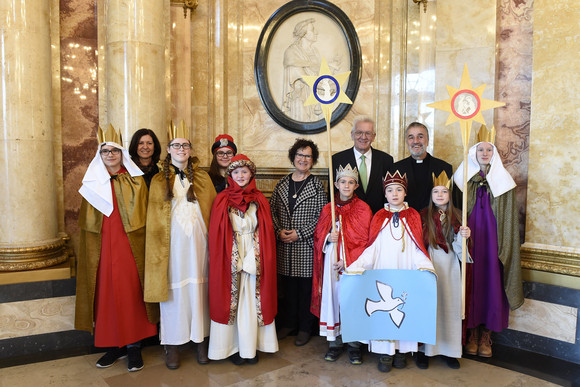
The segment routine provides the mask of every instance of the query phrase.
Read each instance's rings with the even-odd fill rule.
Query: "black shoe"
[[[244,364],[245,363],[245,359],[241,358],[238,352],[230,356],[230,361],[235,365],[239,366]]]
[[[351,364],[356,365],[361,365],[362,363],[362,357],[361,350],[358,348],[348,346],[347,353],[348,351],[349,360]]]
[[[295,340],[295,345],[298,346],[303,346],[309,342],[310,338],[311,337],[309,332],[301,331],[299,331],[297,336]]]
[[[144,365],[141,353],[141,348],[137,346],[133,347],[133,346],[127,348],[128,358],[128,370],[129,372],[133,372],[141,370],[144,366]]]
[[[256,357],[249,359],[242,359],[246,361],[246,363],[253,365],[258,363],[259,360],[257,352],[255,356]]]
[[[427,369],[429,365],[429,358],[422,352],[417,352],[415,356],[415,362],[416,364],[419,369]]]
[[[405,368],[407,364],[406,357],[407,356],[403,353],[396,352],[394,356],[393,365],[394,368],[401,369]]]
[[[97,362],[96,365],[99,368],[107,368],[111,366],[118,360],[127,356],[127,347],[118,348],[120,347],[115,347],[106,352]]]
[[[296,329],[294,328],[282,327],[277,333],[277,339],[280,340],[284,339],[285,338],[290,335],[296,335]]]
[[[325,355],[324,359],[330,362],[334,362],[339,358],[343,351],[343,347],[329,347],[329,349]]]
[[[455,358],[444,356],[446,362],[448,367],[452,369],[458,369],[460,368],[460,364],[457,358]]]
[[[393,356],[389,355],[382,355],[379,357],[378,364],[378,370],[386,373],[391,371],[393,364]]]

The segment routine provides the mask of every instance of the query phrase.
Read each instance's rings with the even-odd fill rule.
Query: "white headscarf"
[[[127,170],[132,177],[143,175],[143,173],[135,163],[131,159],[127,150],[120,145],[114,142],[106,142],[99,145],[98,149],[94,158],[91,162],[83,178],[81,187],[78,192],[94,207],[105,215],[109,217],[113,210],[113,205],[112,190],[110,182],[111,177],[106,167],[101,158],[100,151],[103,145],[108,145],[122,150],[122,164]]]
[[[490,168],[486,176],[491,192],[495,198],[516,187],[516,183],[515,182],[509,173],[504,167],[495,145],[490,143],[493,148],[493,154],[490,163]],[[476,156],[477,146],[483,142],[479,142],[469,149],[468,157],[467,180],[471,179],[476,174],[481,170]],[[454,181],[460,190],[463,191],[463,161],[454,174]]]

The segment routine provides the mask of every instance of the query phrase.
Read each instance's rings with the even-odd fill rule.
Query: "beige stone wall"
[[[580,254],[580,228],[578,220],[580,213],[580,203],[577,199],[580,185],[578,178],[580,167],[577,146],[580,141],[580,132],[577,128],[577,117],[580,105],[577,86],[580,82],[578,55],[580,51],[580,32],[578,21],[580,17],[580,10],[575,4],[565,0],[535,0],[534,5],[533,50],[533,86],[531,116],[529,178],[527,206],[526,237],[526,246]]]

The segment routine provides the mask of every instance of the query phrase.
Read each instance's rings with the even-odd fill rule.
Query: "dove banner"
[[[401,340],[435,344],[436,334],[437,287],[435,274],[427,271],[383,269],[379,270],[368,270],[361,274],[342,274],[340,281],[340,313],[343,342],[374,340]]]

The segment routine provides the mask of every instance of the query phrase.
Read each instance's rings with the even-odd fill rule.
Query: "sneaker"
[[[406,354],[402,353],[396,352],[394,356],[393,364],[393,368],[394,367],[398,369],[402,369],[406,367],[407,363],[406,358]]]
[[[325,360],[330,362],[334,362],[339,358],[343,351],[343,347],[329,347],[329,349],[324,358]]]
[[[447,366],[452,369],[458,369],[460,368],[460,364],[457,358],[455,358],[444,356]]]
[[[127,356],[127,347],[115,347],[106,352],[96,363],[96,367],[101,368],[106,368],[110,367],[118,360]]]
[[[295,340],[295,345],[298,346],[303,346],[309,342],[310,338],[311,337],[309,332],[303,331],[299,331],[297,336]]]
[[[382,355],[379,357],[378,364],[378,370],[386,373],[391,371],[393,364],[393,356],[389,355]]]
[[[416,364],[419,369],[427,369],[429,365],[429,358],[422,352],[417,352],[415,356],[415,362]]]
[[[127,348],[128,358],[128,370],[129,372],[133,372],[141,370],[144,366],[144,365],[141,353],[141,348],[137,346],[133,347],[133,346]]]
[[[362,363],[362,357],[361,350],[358,348],[351,347],[349,346],[347,350],[350,363],[354,365],[361,365]]]

